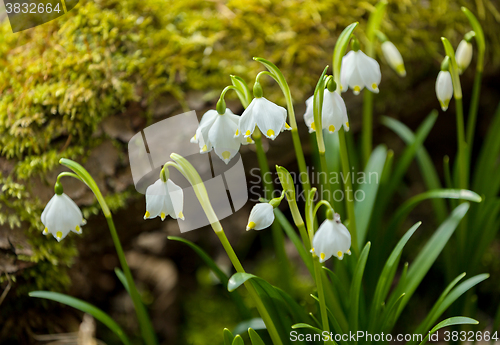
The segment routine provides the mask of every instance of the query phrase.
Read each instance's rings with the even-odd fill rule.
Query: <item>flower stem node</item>
[[[313,241],[313,246],[310,252],[314,255],[318,256],[321,263],[323,263],[331,257],[334,256],[341,260],[342,260],[345,254],[351,255],[350,247],[351,245],[351,235],[345,226],[340,222],[340,216],[336,213],[331,212],[332,219],[327,218],[320,226],[314,236]]]
[[[263,97],[263,90],[261,85],[259,81],[256,81],[254,84],[253,89],[253,93],[255,98],[259,98]]]
[[[219,115],[224,115],[226,111],[226,103],[223,96],[218,101],[216,105],[216,109]]]
[[[47,204],[41,216],[41,220],[44,226],[43,234],[46,235],[51,233],[58,242],[65,238],[70,231],[80,234],[82,233],[81,228],[86,222],[84,219],[81,211],[72,199],[62,192],[62,186],[56,182],[56,187],[59,186],[61,192],[59,195],[56,188],[56,193]]]
[[[327,130],[330,133],[335,133],[343,126],[345,131],[349,131],[349,123],[346,106],[344,101],[340,95],[334,91],[332,92],[328,88],[324,90],[321,121],[322,123],[322,128]],[[316,126],[314,120],[314,111],[313,106],[314,96],[312,96],[306,100],[306,111],[304,115],[304,121],[309,128],[309,132],[311,133],[316,131]]]
[[[183,209],[183,189],[169,179],[165,181],[158,179],[155,183],[149,186],[146,191],[146,211],[143,219],[151,219],[160,216],[162,222],[168,214],[174,219],[180,219],[184,220]]]
[[[63,187],[61,183],[60,183],[58,179],[54,186],[54,191],[56,195],[62,195],[63,193]]]
[[[285,130],[291,130],[291,127],[286,123],[287,113],[286,109],[277,105],[263,97],[258,98],[254,98],[239,119],[239,130],[236,132],[235,137],[241,136],[247,138],[251,136],[257,126],[264,135],[273,141],[279,134]]]
[[[380,67],[377,61],[367,55],[360,50],[352,50],[342,58],[340,78],[341,87],[340,88],[343,92],[347,91],[348,87],[352,89],[354,94],[358,95],[365,86],[369,90],[375,93],[379,92],[378,86],[381,80],[381,74]]]
[[[259,203],[254,206],[251,210],[246,229],[247,231],[252,230],[260,230],[264,229],[268,227],[273,223],[275,218],[273,209],[275,208],[269,203]]]

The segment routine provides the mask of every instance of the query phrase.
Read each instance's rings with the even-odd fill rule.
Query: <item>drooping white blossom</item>
[[[268,227],[273,223],[275,218],[273,209],[275,208],[269,203],[259,203],[254,206],[251,211],[248,221],[247,225],[246,230],[260,230],[264,229]]]
[[[345,254],[351,254],[350,250],[351,242],[351,236],[348,230],[341,222],[339,214],[334,214],[333,219],[326,219],[320,226],[316,232],[313,239],[313,245],[311,252],[319,257],[320,262],[323,262],[334,256],[341,260],[342,260]]]
[[[87,222],[84,219],[81,211],[74,201],[64,193],[60,194],[56,193],[47,204],[41,215],[41,220],[44,226],[43,234],[46,235],[51,233],[58,242],[65,238],[70,231],[80,234],[82,233],[81,227]]]
[[[324,92],[322,110],[322,128],[327,130],[331,133],[337,132],[342,125],[345,131],[349,131],[349,124],[345,102],[339,94],[335,92],[331,92],[325,88]],[[314,96],[312,96],[306,100],[306,111],[304,115],[304,120],[309,129],[310,134],[316,130],[316,126],[314,120],[313,104]]]
[[[449,103],[453,95],[453,88],[452,79],[451,75],[449,71],[441,70],[438,75],[436,81],[435,88],[436,94],[441,106],[442,110],[447,111]]]
[[[403,59],[401,54],[397,48],[392,42],[387,40],[381,44],[381,48],[384,56],[386,60],[390,67],[396,71],[402,77],[406,76],[406,72]]]
[[[215,110],[209,110],[203,115],[195,135],[191,139],[191,143],[198,143],[200,148],[200,153],[210,152],[213,148],[218,156],[227,164],[236,154],[239,151],[241,144],[249,144],[254,142],[250,137],[242,138],[244,137],[235,138],[234,134],[238,129],[238,124],[240,120],[240,116],[233,114],[231,110],[226,107],[224,114],[220,114]]]
[[[239,121],[239,127],[234,136],[247,138],[251,136],[257,126],[264,135],[268,138],[274,140],[282,131],[291,129],[291,127],[286,123],[287,113],[286,109],[277,105],[263,97],[255,97],[242,114]]]
[[[183,189],[169,179],[164,182],[162,179],[158,179],[155,183],[149,186],[146,191],[146,211],[143,219],[151,219],[160,216],[162,221],[169,215],[174,219],[180,218],[180,219],[184,220],[183,209]]]
[[[343,93],[349,88],[353,89],[353,94],[358,95],[364,87],[375,93],[379,92],[378,86],[381,80],[381,74],[380,67],[377,61],[365,54],[360,50],[356,51],[352,50],[344,56],[342,60],[341,71],[341,83],[340,88]]]

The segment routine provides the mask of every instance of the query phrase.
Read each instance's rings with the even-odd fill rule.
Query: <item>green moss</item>
[[[12,34],[7,21],[0,25],[0,158],[8,160],[13,167],[0,176],[0,223],[25,229],[32,245],[34,255],[26,260],[68,266],[77,250],[67,241],[63,247],[41,236],[40,214],[44,205],[34,193],[30,181],[35,177],[43,177],[55,168],[60,157],[83,160],[102,138],[95,135],[98,125],[108,116],[122,113],[131,102],[139,102],[147,117],[151,105],[159,95],[172,94],[186,109],[186,92],[192,90],[212,91],[221,89],[230,82],[229,74],[242,75],[249,83],[261,66],[250,59],[254,56],[262,56],[276,63],[283,71],[289,82],[296,101],[310,94],[323,65],[331,64],[331,53],[337,36],[344,27],[354,21],[361,21],[356,33],[362,42],[366,20],[376,1],[337,0],[333,1],[269,0],[232,0],[224,2],[197,0],[127,0],[80,1],[76,9],[64,16],[34,29]],[[437,70],[443,52],[439,37],[445,34],[455,45],[470,28],[455,2],[433,1],[391,0],[382,28],[401,50],[407,62],[422,60],[435,61]],[[499,37],[495,31],[495,12],[487,9],[484,22],[489,46],[489,57],[500,53]],[[39,280],[33,276],[32,287],[50,289],[55,285],[68,283],[64,274],[57,274],[53,280]],[[279,89],[270,83],[264,85],[264,92],[280,99]],[[127,195],[109,195],[116,207],[124,206]],[[474,0],[462,1],[477,13]],[[491,1],[483,0],[486,9],[493,5]],[[98,211],[95,207],[87,211],[94,214]],[[41,265],[30,270],[41,270]]]

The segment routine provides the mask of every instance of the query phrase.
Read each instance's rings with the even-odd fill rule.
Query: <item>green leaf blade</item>
[[[130,342],[124,331],[122,329],[110,316],[100,309],[84,301],[61,293],[46,291],[33,291],[29,293],[30,297],[40,298],[55,301],[74,308],[91,315],[96,319],[101,322],[105,325],[119,337],[122,342],[126,345],[130,345]]]

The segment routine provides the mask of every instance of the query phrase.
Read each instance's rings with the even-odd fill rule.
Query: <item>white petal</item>
[[[273,222],[275,217],[274,218],[273,206],[268,203],[259,203],[254,206],[251,211],[248,221],[247,230],[253,229],[254,230],[261,230],[266,228],[270,226]]]
[[[199,144],[200,149],[200,153],[210,152],[212,148],[212,143],[210,142],[208,134],[210,129],[217,118],[218,112],[212,109],[206,112],[203,116],[196,132],[196,140]]]
[[[184,219],[183,210],[183,192],[182,188],[169,179],[167,180],[168,198],[165,202],[165,206],[167,206],[167,210],[171,217],[175,219],[179,218]]]
[[[339,130],[343,123],[343,114],[345,107],[344,102],[340,95],[335,92],[331,92],[325,89],[323,101],[322,120],[322,127],[331,133],[333,133]]]
[[[347,91],[349,86],[349,81],[355,69],[355,56],[354,51],[350,51],[342,58],[341,69],[341,78],[340,83],[341,81],[340,90],[343,92]]]
[[[446,71],[440,71],[436,80],[435,89],[437,97],[441,105],[443,111],[447,110],[449,103],[453,95],[453,87],[452,80],[450,72]]]
[[[245,110],[241,116],[239,122],[239,131],[238,135],[244,135],[245,138],[250,136],[254,131],[256,124],[254,109],[258,99],[254,98],[247,108]]]
[[[151,219],[156,217],[162,213],[160,212],[165,212],[164,207],[164,200],[167,195],[168,190],[166,183],[158,179],[155,183],[149,186],[146,191],[146,214],[143,219]]]
[[[311,128],[312,123],[314,122],[313,105],[313,100],[314,96],[310,96],[306,101],[306,110],[304,116],[304,121],[308,128],[310,133],[314,132],[314,129]]]
[[[235,133],[237,129],[237,126],[233,120],[228,115],[224,114],[225,115],[219,115],[215,121],[209,133],[209,141],[213,144],[216,154],[227,164],[229,163],[230,159],[234,157],[239,150],[241,143],[241,139],[238,137],[235,138]]]
[[[378,86],[381,80],[381,74],[380,67],[377,61],[363,53],[360,49],[356,54],[356,64],[359,74],[363,81],[364,86],[374,93],[378,93],[379,91]]]
[[[325,220],[320,226],[316,232],[313,239],[313,248],[314,252],[319,258],[321,263],[327,260],[333,255],[333,247],[335,240],[335,233],[333,230],[333,221],[329,220]]]
[[[270,139],[274,140],[280,132],[286,121],[286,109],[277,105],[263,97],[258,99],[254,109],[256,122],[258,127],[265,136]]]

